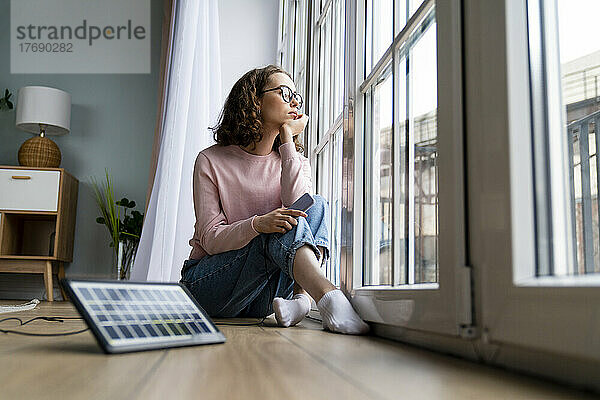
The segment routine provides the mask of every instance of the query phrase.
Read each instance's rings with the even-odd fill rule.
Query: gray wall
[[[101,179],[107,166],[111,169],[117,194],[135,200],[141,212],[144,207],[156,115],[160,50],[162,0],[151,0],[151,74],[143,75],[112,74],[108,75],[53,74],[39,75],[10,74],[10,40],[7,34],[0,37],[0,91],[7,87],[15,94],[20,87],[28,85],[47,85],[67,91],[72,95],[71,133],[65,136],[52,138],[60,147],[63,157],[62,166],[80,181],[73,261],[66,269],[67,277],[107,277],[112,264],[112,254],[108,245],[109,238],[106,229],[94,222],[98,214],[89,182],[90,175]],[[248,70],[276,62],[279,0],[221,0],[219,4],[223,101],[235,82]],[[16,274],[0,274],[0,299],[45,299],[42,275]],[[14,111],[0,114],[0,165],[17,165],[17,148],[31,135],[14,128]],[[7,27],[10,23],[10,0],[0,0],[0,25]],[[61,298],[55,282],[54,298]]]
[[[219,12],[223,100],[225,100],[234,83],[245,73],[254,68],[262,67],[268,64],[275,64],[277,59],[279,4],[279,0],[220,0],[219,5]]]
[[[5,34],[0,35],[0,90],[7,88],[16,95],[21,86],[38,85],[55,87],[69,92],[72,96],[71,131],[68,135],[52,138],[62,150],[62,167],[79,179],[79,188],[73,262],[66,267],[66,276],[71,277],[91,276],[108,277],[112,262],[112,253],[108,246],[109,238],[106,228],[96,223],[95,218],[99,215],[89,182],[91,176],[102,178],[106,167],[111,168],[116,194],[135,200],[140,211],[144,209],[157,106],[161,29],[162,0],[151,0],[151,74],[10,74],[10,39],[7,33],[10,25],[10,0],[0,0],[0,26],[4,26]],[[0,114],[0,165],[18,165],[17,154],[19,146],[32,136],[14,127],[15,111]],[[0,274],[0,298],[28,298],[45,296],[42,275]]]

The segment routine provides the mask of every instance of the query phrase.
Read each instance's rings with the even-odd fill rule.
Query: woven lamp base
[[[18,153],[18,161],[21,166],[31,167],[54,168],[59,167],[61,162],[61,153],[58,146],[53,141],[46,137],[36,136],[22,143]]]

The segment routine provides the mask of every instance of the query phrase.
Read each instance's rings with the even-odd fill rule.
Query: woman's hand
[[[290,118],[285,122],[282,125],[279,129],[280,138],[282,143],[285,143],[292,140],[294,136],[296,136],[301,133],[305,128],[308,122],[309,118],[307,114],[300,114],[294,119]]]
[[[260,233],[285,233],[293,228],[299,222],[293,217],[300,217],[298,216],[308,217],[305,212],[298,210],[283,208],[278,208],[264,215],[255,217],[254,224],[255,229]]]

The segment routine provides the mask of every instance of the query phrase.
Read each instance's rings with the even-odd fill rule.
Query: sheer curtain
[[[183,262],[189,255],[191,248],[188,243],[193,234],[195,219],[192,194],[192,177],[194,161],[199,152],[214,143],[211,132],[206,128],[215,124],[222,103],[219,34],[218,1],[174,0],[176,4],[171,58],[165,95],[166,99],[158,144],[158,156],[155,175],[146,213],[140,242],[130,279],[134,281],[150,281],[175,282],[179,280]]]

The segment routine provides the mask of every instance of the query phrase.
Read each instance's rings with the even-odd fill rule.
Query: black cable
[[[48,334],[38,334],[23,332],[8,330],[4,330],[0,329],[0,332],[8,334],[8,333],[12,333],[21,335],[30,336],[41,336],[45,337],[52,336],[64,336],[78,334],[86,331],[90,329],[88,328],[78,331],[64,333]]]
[[[16,320],[20,322],[20,327],[38,319],[54,322],[64,322],[65,319],[83,319],[79,317],[35,317],[31,319],[24,322],[19,318],[14,317],[4,318],[5,319],[0,320],[0,323],[5,321],[12,320]],[[78,331],[62,333],[46,334],[41,334],[24,332],[9,330],[0,329],[0,332],[6,334],[11,333],[28,336],[40,336],[44,337],[53,336],[64,336],[78,334],[90,330],[87,328],[82,330]]]
[[[264,316],[259,322],[255,323],[239,323],[241,324],[233,323],[221,323],[223,322],[217,323],[213,323],[216,325],[223,325],[242,326],[248,326],[261,325],[267,317],[268,316]],[[322,322],[322,320],[317,318],[312,317],[308,315],[304,317],[318,322]]]
[[[21,327],[35,320],[44,320],[52,322],[63,322],[67,319],[78,320],[84,319],[80,317],[44,317],[38,316],[24,322],[19,318],[11,317],[0,320],[0,323],[10,320],[15,320],[19,321]],[[82,330],[70,332],[63,333],[43,334],[23,332],[11,330],[0,329],[0,333],[4,333],[6,334],[11,333],[28,336],[37,336],[44,337],[61,336],[65,336],[77,334],[82,333],[90,329],[88,328]],[[253,323],[215,323],[215,325],[244,326],[248,326],[261,325],[267,317],[265,315],[259,322]]]
[[[212,322],[216,325],[222,325],[241,326],[248,326],[261,325],[267,317],[268,316],[266,316],[262,318],[261,321],[254,323],[226,323],[220,322],[221,323]]]
[[[35,317],[31,319],[24,322],[19,318],[11,317],[0,320],[0,323],[5,321],[12,320],[18,320],[21,326],[25,325],[35,320],[44,320],[54,322],[65,322],[62,320],[69,319],[78,319],[80,320],[84,318],[78,317]],[[79,331],[68,332],[64,333],[46,334],[39,334],[16,331],[12,330],[8,330],[0,329],[0,333],[4,333],[6,334],[11,333],[29,336],[64,336],[78,334],[90,330],[87,328]],[[261,325],[267,317],[263,317],[259,322],[253,323],[215,323],[215,325],[245,326]]]
[[[261,325],[267,317],[268,316],[264,316],[259,322],[255,323],[242,324],[230,323],[213,323],[216,325],[225,325],[242,326],[246,326]],[[322,320],[317,318],[306,315],[305,318],[307,318],[318,322],[322,322]],[[313,311],[318,311],[316,310],[310,310]]]

